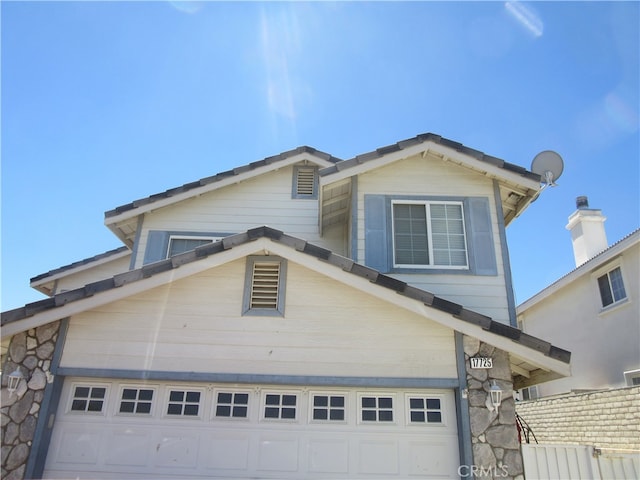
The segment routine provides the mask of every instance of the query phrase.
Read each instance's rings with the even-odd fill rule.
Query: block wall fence
[[[531,428],[538,442],[542,444],[570,444],[589,445],[602,449],[625,450],[636,450],[640,452],[640,386],[568,395],[516,403],[516,411]]]

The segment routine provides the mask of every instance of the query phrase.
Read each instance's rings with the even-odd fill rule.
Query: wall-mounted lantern
[[[491,385],[489,390],[491,405],[497,412],[500,405],[501,405],[503,393],[502,389],[493,381],[492,385]]]
[[[8,375],[7,389],[11,395],[17,390],[21,382],[24,378],[23,374],[19,368],[16,368],[15,371]]]

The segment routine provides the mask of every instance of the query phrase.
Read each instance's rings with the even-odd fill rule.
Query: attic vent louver
[[[251,292],[250,308],[255,309],[278,309],[278,294],[280,271],[280,263],[274,262],[255,262],[253,269]]]
[[[297,171],[297,184],[296,191],[297,195],[306,196],[310,196],[314,195],[315,175],[315,168],[299,168]]]

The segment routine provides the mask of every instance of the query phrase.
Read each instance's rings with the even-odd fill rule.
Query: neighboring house
[[[31,285],[51,297],[2,314],[2,339],[10,339],[2,385],[7,386],[7,374],[18,368],[26,378],[13,394],[2,388],[3,477],[90,478],[450,478],[490,475],[511,478],[523,475],[515,419],[512,389],[570,374],[569,352],[517,330],[505,229],[541,191],[539,175],[430,133],[343,161],[305,146],[106,211],[105,222],[125,246],[33,278]],[[504,393],[499,411],[493,408],[488,393],[492,385]],[[469,357],[491,358],[493,368],[471,368]]]
[[[517,308],[518,322],[523,331],[541,337],[568,348],[572,353],[572,376],[547,382],[522,391],[523,400],[566,393],[640,385],[640,230],[637,230],[609,247],[604,226],[605,218],[600,210],[589,208],[587,197],[577,197],[577,209],[569,218],[567,229],[571,231],[576,268],[571,272],[523,303]]]

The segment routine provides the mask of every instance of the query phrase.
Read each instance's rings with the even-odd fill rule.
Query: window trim
[[[246,263],[242,313],[243,316],[277,316],[284,317],[287,265],[287,260],[279,256],[269,255],[260,256],[252,255],[247,257]],[[253,284],[253,279],[254,265],[257,263],[276,263],[280,264],[277,288],[277,305],[275,309],[267,308],[251,308],[251,295]]]
[[[612,261],[592,272],[591,276],[593,281],[593,287],[595,291],[594,297],[597,299],[597,306],[601,315],[616,309],[620,306],[624,305],[630,301],[627,288],[628,284],[620,256]],[[603,306],[603,301],[599,285],[599,279],[606,275],[609,288],[611,288],[610,273],[618,268],[620,269],[620,273],[625,291],[625,297],[618,300],[614,300],[613,303]]]
[[[391,198],[391,217],[390,221],[391,225],[391,256],[392,266],[394,269],[443,270],[457,270],[466,271],[470,270],[469,248],[467,236],[467,219],[465,211],[464,201],[460,200],[417,199],[399,199]],[[424,205],[428,239],[427,240],[430,264],[402,264],[396,262],[396,247],[395,243],[396,239],[394,205]],[[465,265],[444,265],[434,264],[432,221],[430,207],[433,205],[456,205],[460,207],[462,221],[465,258]]]
[[[292,199],[308,199],[313,200],[318,199],[319,181],[319,168],[314,165],[307,164],[305,165],[295,165],[293,169],[292,184]],[[298,193],[298,186],[299,172],[306,169],[313,170],[313,190],[312,194],[304,194]]]
[[[625,380],[626,386],[631,387],[640,386],[640,384],[636,385],[633,384],[633,380],[636,379],[640,379],[640,369],[633,369],[635,370],[626,371],[623,373]]]

